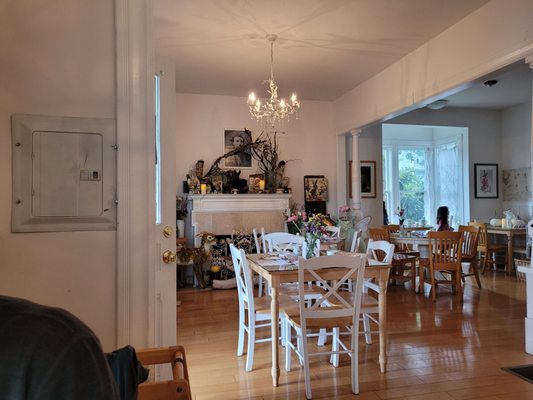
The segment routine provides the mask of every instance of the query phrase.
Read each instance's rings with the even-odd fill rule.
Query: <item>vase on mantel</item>
[[[266,171],[264,172],[265,178],[265,191],[268,193],[275,193],[277,188],[276,174],[275,171]]]

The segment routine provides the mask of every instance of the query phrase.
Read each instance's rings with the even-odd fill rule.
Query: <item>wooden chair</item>
[[[463,282],[465,282],[465,278],[469,276],[474,276],[478,286],[481,290],[482,287],[479,276],[478,263],[478,249],[479,227],[472,225],[464,226],[466,225],[459,225],[459,232],[463,233],[462,255],[461,262],[469,264],[469,269],[466,273],[461,269],[461,277]]]
[[[234,266],[237,285],[239,304],[239,316],[237,356],[242,356],[244,352],[244,344],[245,334],[248,333],[248,340],[247,357],[245,369],[248,372],[252,370],[253,366],[254,353],[255,343],[269,342],[272,338],[256,339],[256,329],[271,326],[271,309],[270,311],[271,300],[269,296],[254,298],[252,276],[244,250],[238,249],[232,244],[230,244],[230,250]],[[280,307],[280,313],[282,313],[284,308],[292,303],[288,298],[281,295],[279,299]],[[281,338],[285,336],[282,333]]]
[[[390,242],[390,232],[388,229],[384,228],[369,228],[369,238],[375,241],[385,241]]]
[[[478,252],[483,255],[479,257],[483,259],[482,264],[482,273],[484,274],[487,270],[488,264],[495,266],[495,255],[498,253],[504,253],[505,264],[505,268],[507,271],[508,256],[507,258],[508,247],[507,245],[501,244],[490,243],[488,234],[487,229],[487,225],[483,223],[469,222],[469,226],[475,226],[479,228],[478,243]]]
[[[312,258],[308,260],[301,258],[298,270],[299,300],[299,309],[287,310],[285,315],[287,339],[285,365],[287,371],[291,370],[291,351],[294,350],[303,365],[307,400],[312,398],[310,379],[309,357],[327,353],[331,354],[330,361],[334,366],[338,366],[338,354],[349,354],[351,358],[351,375],[352,393],[359,394],[358,369],[358,349],[359,321],[361,309],[361,297],[366,256],[361,254],[350,254],[319,257]],[[330,351],[309,352],[307,338],[315,335],[312,331],[321,328],[326,328],[332,331],[327,334],[332,336],[332,346]],[[310,275],[315,280],[320,282],[324,288],[324,295],[312,304],[305,301],[306,275]],[[348,280],[353,280],[355,284],[354,291],[347,296],[341,294],[338,289]],[[343,268],[342,277],[330,282],[331,276],[327,274],[332,268],[336,269]],[[292,329],[296,333],[297,345],[293,344],[291,339]],[[348,336],[350,340],[349,344],[343,342],[340,338]]]
[[[364,294],[362,302],[361,309],[363,324],[365,340],[367,344],[372,344],[372,340],[371,335],[379,333],[382,328],[379,323],[379,318],[375,315],[379,314],[379,304],[377,298],[380,292],[379,284],[365,279],[363,289]],[[384,241],[374,241],[370,239],[368,244],[367,255],[367,259],[372,259],[386,263],[391,265],[394,254],[394,244]],[[371,321],[378,326],[378,331],[372,331],[371,325]]]
[[[265,236],[265,231],[262,226],[260,235],[258,233],[257,228],[253,228],[252,233],[253,233],[254,241],[256,249],[256,253],[259,254],[266,253],[267,251],[266,243],[264,238]],[[258,295],[260,298],[263,294],[263,287],[265,295],[268,291],[268,286],[267,282],[263,282],[263,277],[260,275],[258,275]]]
[[[428,236],[429,238],[429,267],[430,281],[432,289],[432,299],[436,302],[436,292],[438,284],[451,284],[453,291],[458,293],[462,299],[461,270],[461,264],[463,232],[456,232],[442,231],[440,232],[430,232]],[[451,274],[452,279],[436,279],[435,274],[438,271],[443,271]],[[420,274],[421,280],[421,287],[424,288],[423,274]]]
[[[158,348],[138,350],[136,353],[138,359],[143,365],[170,364],[172,371],[173,379],[166,381],[151,381],[140,384],[138,388],[138,400],[192,400],[185,351],[182,346],[173,346],[165,348]]]

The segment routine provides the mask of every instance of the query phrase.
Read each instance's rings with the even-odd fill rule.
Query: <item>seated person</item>
[[[68,312],[62,309],[43,306],[26,300],[0,295],[0,392],[3,398],[13,400],[31,399],[48,400],[64,399],[89,400],[120,400],[114,379],[97,337],[85,324]]]
[[[437,223],[436,230],[439,231],[453,231],[453,227],[452,229],[449,225],[448,219],[449,217],[449,211],[448,207],[444,206],[442,206],[438,208],[437,213],[437,219],[436,217]]]

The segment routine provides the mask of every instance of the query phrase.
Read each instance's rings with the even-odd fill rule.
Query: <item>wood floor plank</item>
[[[525,283],[500,273],[490,272],[482,278],[483,290],[467,282],[463,302],[459,301],[446,290],[439,291],[436,303],[430,297],[415,294],[404,286],[390,286],[388,293],[388,373],[382,374],[379,369],[377,336],[371,346],[360,340],[359,373],[360,393],[357,397],[351,393],[349,357],[341,357],[340,368],[332,368],[326,355],[311,359],[311,382],[314,399],[403,400],[465,400],[474,399],[497,400],[533,400],[533,385],[500,369],[506,367],[533,363],[533,357],[524,352]],[[280,387],[272,388],[270,343],[256,344],[253,371],[245,372],[246,353],[243,357],[236,357],[238,314],[237,294],[235,290],[185,290],[178,290],[177,297],[181,304],[177,307],[177,342],[186,347],[192,392],[195,400],[274,399],[305,399],[305,390],[303,370],[294,357],[292,371],[286,372],[283,365],[284,355],[282,350],[280,356]],[[310,342],[309,347],[317,349],[316,341]],[[267,337],[270,331],[266,329],[260,335]]]

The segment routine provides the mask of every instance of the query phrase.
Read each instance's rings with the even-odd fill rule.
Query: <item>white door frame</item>
[[[115,0],[116,46],[116,101],[118,154],[117,177],[118,220],[117,243],[117,302],[116,306],[117,318],[117,347],[129,344],[139,347],[146,347],[154,344],[154,310],[152,302],[155,284],[150,269],[155,256],[153,244],[155,236],[153,224],[155,209],[155,189],[153,173],[154,157],[153,118],[152,69],[152,0]]]

